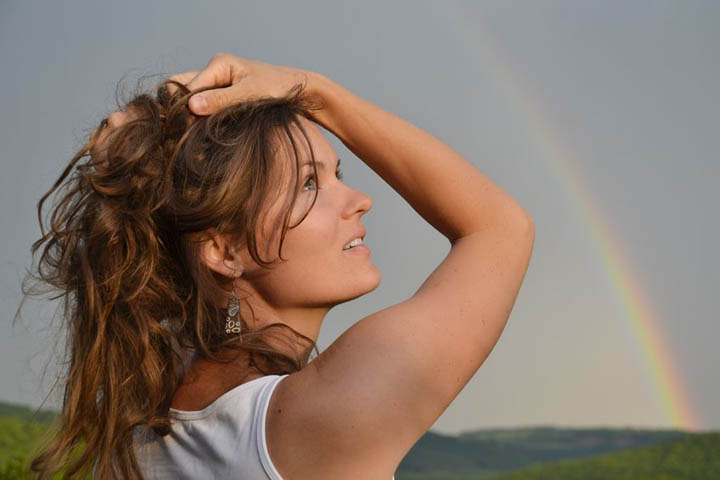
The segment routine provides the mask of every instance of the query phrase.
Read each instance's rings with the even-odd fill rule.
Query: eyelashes
[[[307,186],[308,186],[311,181],[312,181],[314,185],[315,181],[315,178],[311,175],[307,177],[303,186],[303,190]],[[344,176],[340,168],[336,171],[336,178],[341,181],[343,180]]]

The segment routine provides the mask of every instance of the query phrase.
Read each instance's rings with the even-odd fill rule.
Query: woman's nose
[[[360,191],[351,188],[351,199],[348,204],[346,211],[348,217],[353,215],[359,211],[363,214],[370,210],[373,206],[373,202],[370,196]]]

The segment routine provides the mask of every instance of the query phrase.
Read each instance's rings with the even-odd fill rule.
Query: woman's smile
[[[369,254],[371,252],[370,248],[366,245],[365,244],[361,244],[347,249],[342,250],[344,251],[342,252],[349,253],[365,253]]]

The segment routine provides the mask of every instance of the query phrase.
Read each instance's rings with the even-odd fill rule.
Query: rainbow
[[[629,321],[647,370],[656,399],[672,427],[690,430],[700,430],[699,423],[690,401],[687,388],[676,366],[675,357],[662,331],[658,313],[653,310],[640,282],[632,272],[631,263],[623,254],[616,236],[612,235],[601,210],[594,201],[579,172],[575,167],[577,163],[571,150],[555,133],[546,118],[538,101],[530,94],[530,90],[519,80],[519,76],[506,60],[507,56],[493,39],[478,15],[463,8],[459,2],[450,2],[450,9],[466,40],[483,58],[499,87],[506,90],[506,98],[520,114],[519,118],[523,119],[533,140],[547,159],[558,180],[566,189],[589,231],[591,240],[600,257]]]

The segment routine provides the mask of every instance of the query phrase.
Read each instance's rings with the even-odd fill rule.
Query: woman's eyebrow
[[[316,160],[315,162],[318,166],[319,169],[323,170],[326,168],[326,164],[322,161]],[[306,162],[301,165],[301,167],[311,166],[312,165],[310,162]],[[341,159],[337,157],[337,165],[336,169],[340,167]]]

